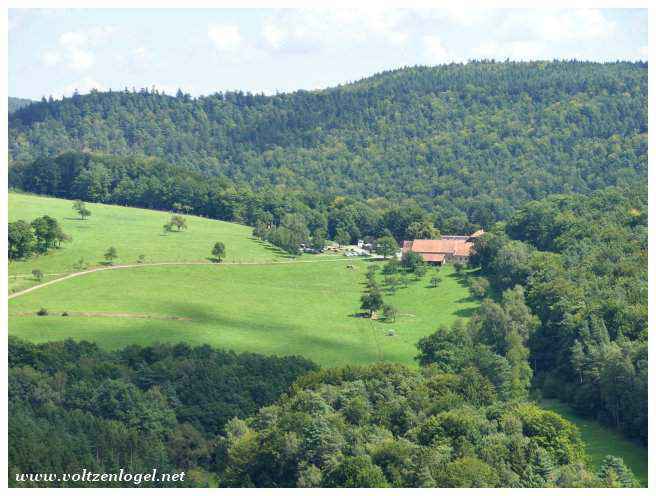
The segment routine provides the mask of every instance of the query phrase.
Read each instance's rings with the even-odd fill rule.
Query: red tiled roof
[[[470,255],[472,244],[463,239],[439,239],[435,240],[421,239],[423,240],[404,241],[403,248],[404,253],[411,251],[422,254],[423,258],[428,261],[427,255],[431,254],[452,255],[466,257]],[[437,262],[442,260],[433,260]]]
[[[458,245],[463,242],[458,240],[445,239],[431,240],[425,239],[423,240],[415,240],[412,244],[412,251],[423,253],[453,253]]]
[[[422,257],[425,262],[437,262],[441,263],[443,262],[445,258],[445,254],[427,253],[421,253]]]
[[[466,242],[465,243],[461,243],[456,246],[455,250],[454,255],[468,257],[470,254],[472,246],[472,243]]]

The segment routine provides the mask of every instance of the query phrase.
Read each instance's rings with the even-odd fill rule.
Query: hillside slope
[[[367,199],[385,198],[389,201],[416,200],[423,208],[432,209],[440,216],[465,214],[469,220],[484,226],[507,217],[516,205],[553,193],[588,192],[609,185],[624,185],[645,180],[647,163],[647,64],[558,62],[506,63],[479,62],[462,65],[408,68],[380,74],[364,80],[322,91],[301,91],[273,96],[227,93],[193,99],[180,93],[175,98],[150,92],[95,92],[58,101],[39,102],[19,110],[10,117],[9,155],[14,164],[69,150],[84,150],[123,155],[141,154],[163,158],[171,163],[258,189],[269,185],[282,191],[318,192]]]
[[[134,264],[142,254],[145,263],[160,262],[200,261],[208,262],[213,244],[218,240],[226,244],[227,261],[252,262],[274,261],[281,258],[278,251],[251,237],[251,229],[246,226],[185,215],[188,227],[185,231],[164,233],[162,226],[170,219],[171,213],[98,204],[88,204],[92,216],[82,221],[72,208],[72,202],[60,199],[9,193],[9,221],[24,220],[28,222],[42,215],[49,215],[57,219],[64,231],[72,237],[72,241],[44,255],[13,262],[9,265],[10,291],[14,292],[38,284],[31,274],[34,269],[40,269],[45,275],[45,281],[79,270],[76,266],[81,259],[88,268],[101,265],[105,251],[113,245],[118,251],[117,264]]]

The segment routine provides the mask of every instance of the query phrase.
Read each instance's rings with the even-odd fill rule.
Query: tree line
[[[648,320],[647,293],[647,186],[629,189],[609,188],[590,195],[558,195],[527,204],[505,223],[498,226],[475,243],[472,264],[480,266],[494,288],[499,291],[519,285],[524,286],[524,301],[540,321],[529,337],[530,362],[534,375],[534,386],[546,395],[567,401],[580,411],[647,443],[647,392],[648,370],[647,348]]]
[[[25,164],[12,166],[9,173],[11,186],[29,192],[82,201],[83,213],[89,212],[83,201],[98,202],[186,213],[253,226],[255,236],[268,241],[292,253],[297,253],[301,242],[319,248],[328,238],[345,245],[363,239],[373,242],[379,237],[392,236],[398,241],[439,235],[434,214],[422,209],[411,199],[397,206],[387,202],[373,203],[329,194],[281,192],[273,189],[254,190],[247,185],[238,185],[221,178],[209,178],[154,158],[142,157],[120,157],[77,152],[69,152],[50,158],[45,157]],[[183,217],[175,214],[165,230],[184,228]],[[458,227],[463,232],[471,232],[481,226],[465,222]]]

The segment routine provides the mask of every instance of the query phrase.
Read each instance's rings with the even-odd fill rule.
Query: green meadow
[[[439,326],[470,315],[477,303],[470,297],[463,281],[448,268],[441,270],[442,281],[437,288],[428,288],[433,269],[420,281],[412,279],[407,288],[399,288],[394,295],[386,295],[384,300],[400,309],[395,322],[376,321],[359,315],[360,296],[364,285],[366,267],[374,261],[318,259],[314,261],[268,265],[147,266],[98,272],[59,282],[9,300],[10,330],[12,334],[38,342],[70,338],[94,341],[107,348],[116,348],[131,344],[149,344],[156,342],[206,343],[227,349],[282,355],[302,355],[324,366],[368,363],[383,360],[414,365],[415,343]],[[48,310],[49,316],[36,316],[40,307]]]
[[[12,262],[9,266],[9,291],[15,292],[37,284],[31,274],[32,270],[38,269],[46,275],[44,282],[75,271],[74,265],[81,259],[90,267],[99,266],[104,262],[103,255],[110,246],[114,246],[119,254],[114,264],[135,264],[140,255],[144,255],[145,263],[192,261],[207,262],[213,245],[217,240],[226,244],[227,262],[264,262],[284,259],[284,255],[277,249],[251,237],[252,227],[193,216],[185,216],[189,228],[185,231],[164,233],[163,226],[170,219],[171,213],[157,211],[91,203],[87,205],[92,214],[88,219],[82,221],[72,207],[73,201],[23,194],[9,193],[9,221],[24,220],[28,222],[39,216],[48,215],[58,220],[64,231],[72,237],[72,241],[63,244],[61,249],[53,250],[47,254],[24,261]]]
[[[596,469],[606,455],[621,457],[625,463],[634,473],[643,486],[647,488],[648,476],[648,455],[647,448],[626,438],[622,434],[611,429],[592,419],[578,415],[570,406],[554,399],[544,399],[540,401],[540,406],[555,412],[577,425],[584,440],[591,465]]]

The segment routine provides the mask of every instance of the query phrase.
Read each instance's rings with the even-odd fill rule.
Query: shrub
[[[48,314],[48,310],[44,308],[41,308],[37,313],[38,316],[47,316]]]

